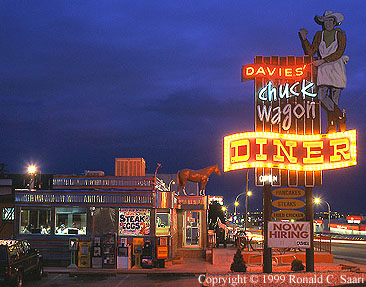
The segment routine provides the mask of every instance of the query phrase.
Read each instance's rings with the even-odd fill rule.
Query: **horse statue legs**
[[[207,180],[202,181],[200,185],[200,189],[199,194],[201,196],[205,196],[205,187],[208,180],[208,177]]]
[[[187,195],[185,185],[186,182],[182,182],[182,180],[179,180],[179,176],[177,179],[178,183],[178,187],[177,194],[179,197],[180,193],[180,189],[182,189],[184,195]]]

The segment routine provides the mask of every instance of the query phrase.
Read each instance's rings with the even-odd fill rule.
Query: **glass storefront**
[[[185,211],[184,216],[184,245],[187,247],[199,247],[200,245],[200,230],[201,226],[200,219],[200,212],[198,211]]]
[[[20,229],[19,234],[51,234],[51,209],[32,209],[22,208],[20,215]]]
[[[87,231],[87,208],[77,207],[64,207],[60,208],[56,208],[56,218],[55,235],[65,235],[70,234],[81,235],[85,235]]]

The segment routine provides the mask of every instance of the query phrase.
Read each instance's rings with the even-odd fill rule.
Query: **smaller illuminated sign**
[[[279,199],[274,201],[273,200],[272,204],[274,207],[282,209],[296,209],[301,208],[305,206],[305,204],[303,201],[296,199]]]
[[[252,80],[256,78],[280,79],[301,79],[305,77],[307,72],[310,71],[310,65],[304,64],[299,65],[283,66],[267,64],[262,63],[260,64],[250,64],[242,66],[242,81]]]
[[[277,211],[272,213],[272,217],[278,220],[289,220],[294,219],[292,220],[297,220],[301,219],[305,217],[305,215],[303,212],[295,210],[279,210]]]
[[[268,222],[268,246],[271,248],[310,248],[310,222]]]
[[[299,171],[314,171],[334,169],[355,165],[357,164],[356,130],[351,130],[344,132],[329,134],[307,135],[283,134],[263,132],[250,132],[231,135],[224,138],[224,171],[237,170],[253,167],[263,167],[285,169]]]
[[[260,183],[270,183],[271,185],[278,184],[279,180],[279,176],[275,175],[259,175],[259,178],[258,179]]]
[[[305,191],[301,189],[297,188],[290,188],[287,187],[283,188],[279,188],[272,190],[272,194],[275,196],[283,198],[297,198],[305,195]]]
[[[153,185],[153,179],[145,177],[127,177],[123,178],[119,177],[88,177],[70,176],[68,177],[55,175],[53,179],[53,184],[54,188],[96,188],[94,187],[103,188],[148,188],[152,189]]]
[[[141,209],[123,208],[119,208],[119,236],[141,236],[150,234],[150,209]]]
[[[106,193],[102,194],[86,194],[89,192],[84,190],[85,194],[81,193],[73,194],[68,191],[64,193],[56,193],[55,194],[53,190],[52,193],[48,193],[45,191],[44,193],[38,192],[39,193],[20,192],[16,192],[15,197],[15,203],[19,204],[85,204],[95,206],[115,204],[148,205],[152,205],[152,194],[140,195],[136,195],[128,193],[114,194],[110,194]]]

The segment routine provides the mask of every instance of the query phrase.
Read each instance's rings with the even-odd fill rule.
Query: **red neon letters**
[[[252,80],[257,77],[260,78],[260,77],[270,79],[300,79],[305,78],[305,74],[309,69],[309,65],[304,64],[296,66],[288,66],[286,67],[277,65],[261,64],[250,64],[242,66],[242,81]]]

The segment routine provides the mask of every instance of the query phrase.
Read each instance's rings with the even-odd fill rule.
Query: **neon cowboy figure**
[[[331,133],[336,132],[338,126],[338,131],[345,131],[346,127],[346,121],[345,110],[341,111],[338,105],[341,92],[346,86],[345,63],[349,60],[348,56],[343,56],[346,45],[346,34],[340,29],[335,27],[341,24],[344,19],[342,14],[326,10],[323,16],[315,16],[314,21],[323,27],[322,31],[317,31],[311,45],[307,39],[308,30],[304,29],[300,29],[300,36],[305,54],[312,56],[317,52],[320,58],[312,63],[318,67],[317,74],[317,79],[318,95],[323,107],[327,113],[327,133]]]

